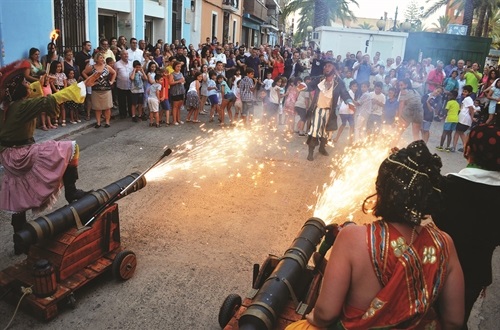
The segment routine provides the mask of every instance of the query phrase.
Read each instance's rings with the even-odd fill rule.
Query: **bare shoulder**
[[[362,225],[352,224],[353,225],[348,225],[341,229],[337,237],[337,241],[340,243],[351,244],[354,242],[364,242],[364,238],[366,237],[366,226]]]

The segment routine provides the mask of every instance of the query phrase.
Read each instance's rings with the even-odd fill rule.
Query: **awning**
[[[249,21],[245,19],[243,19],[242,22],[242,26],[245,27],[255,30],[260,30],[260,25]]]
[[[262,28],[266,28],[273,31],[278,32],[279,30],[276,26],[269,24],[265,24],[261,25]]]

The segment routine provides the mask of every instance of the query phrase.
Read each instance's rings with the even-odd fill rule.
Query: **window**
[[[212,37],[217,36],[217,13],[212,12]]]
[[[234,44],[236,41],[236,24],[237,24],[236,20],[233,20],[232,35],[232,43]]]

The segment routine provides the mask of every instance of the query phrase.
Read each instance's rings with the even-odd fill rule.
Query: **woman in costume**
[[[376,182],[376,194],[367,198],[364,204],[372,197],[377,197],[372,213],[380,219],[369,224],[345,226],[338,235],[333,246],[323,279],[323,283],[314,309],[302,320],[289,326],[287,330],[316,329],[461,329],[464,313],[464,282],[461,268],[453,242],[449,236],[430,223],[421,226],[421,221],[440,207],[441,200],[440,191],[442,179],[440,174],[441,160],[435,155],[431,155],[424,142],[419,140],[391,155],[381,164]]]
[[[1,183],[0,200],[0,209],[12,213],[12,223],[15,232],[20,230],[26,221],[26,211],[30,209],[35,212],[42,211],[54,202],[64,183],[65,189],[65,197],[69,203],[81,197],[86,193],[77,189],[75,185],[78,175],[77,169],[79,154],[78,146],[75,141],[48,141],[41,143],[35,143],[34,134],[36,123],[36,119],[40,113],[45,112],[52,116],[57,116],[60,109],[57,105],[67,101],[83,103],[86,93],[85,86],[92,86],[99,75],[97,73],[78,85],[74,84],[52,95],[42,96],[40,83],[36,82],[30,85],[25,79],[24,72],[31,66],[27,60],[19,61],[0,69],[0,99],[2,106],[0,113],[0,160],[5,170]],[[22,251],[15,247],[16,254]]]

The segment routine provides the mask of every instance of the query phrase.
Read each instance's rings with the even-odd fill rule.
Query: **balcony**
[[[239,1],[240,0],[223,0],[222,5],[222,10],[225,12],[233,13],[237,13],[239,9],[238,7]]]
[[[262,0],[244,0],[244,13],[255,17],[263,21],[266,21],[267,17],[267,8],[263,2]]]

